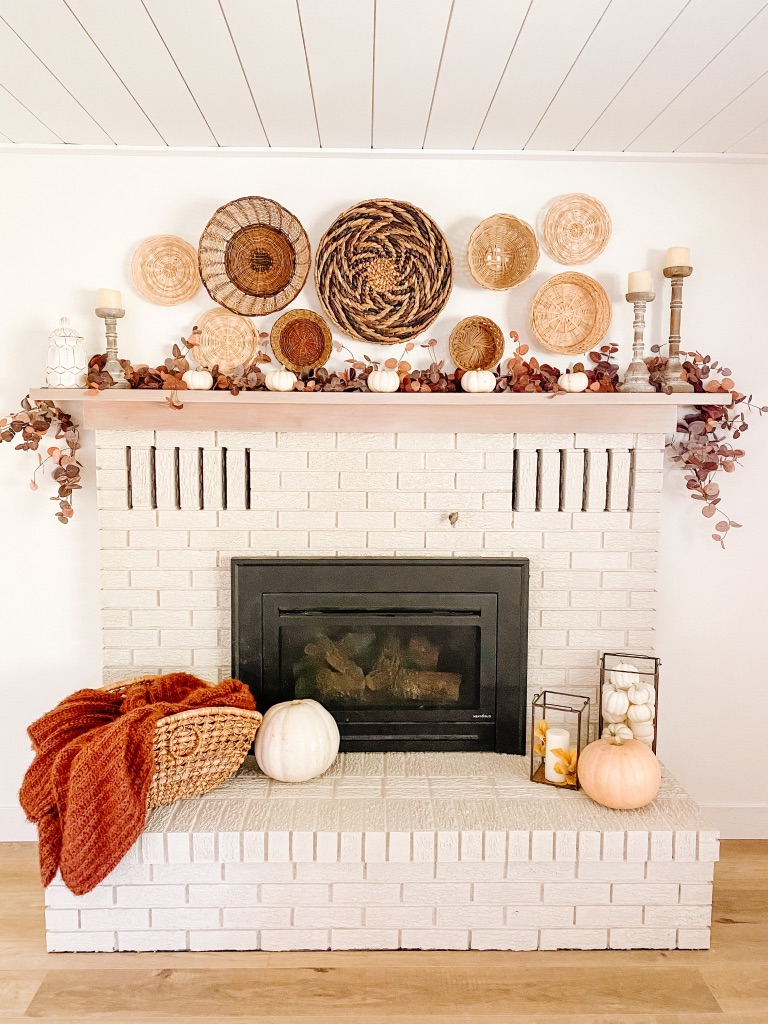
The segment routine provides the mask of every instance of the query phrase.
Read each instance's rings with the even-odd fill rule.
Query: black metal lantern
[[[657,744],[657,715],[660,659],[652,655],[606,652],[601,657],[599,700],[599,736],[614,734],[626,739],[634,738],[646,743],[655,753]]]
[[[590,698],[561,692],[545,690],[537,695],[532,702],[531,731],[530,776],[532,781],[569,789],[579,789],[577,764],[583,748],[588,744],[590,705]]]

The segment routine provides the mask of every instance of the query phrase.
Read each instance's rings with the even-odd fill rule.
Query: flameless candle
[[[118,309],[122,308],[122,297],[120,292],[116,290],[100,288],[98,291],[97,308],[114,308]]]
[[[667,250],[665,268],[681,266],[691,266],[690,248],[686,247],[672,247]]]
[[[628,276],[628,284],[627,293],[651,293],[653,290],[652,276],[650,271],[644,270],[642,271],[630,272]]]
[[[555,771],[555,766],[560,760],[554,753],[555,748],[568,752],[570,748],[570,735],[567,729],[550,727],[546,732],[545,749],[545,779],[550,782],[561,783],[565,780],[565,776]]]

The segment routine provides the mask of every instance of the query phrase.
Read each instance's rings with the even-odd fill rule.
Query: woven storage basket
[[[408,342],[430,326],[445,306],[453,284],[453,261],[448,244],[438,225],[423,211],[409,203],[387,199],[376,199],[359,203],[339,215],[321,239],[315,258],[315,281],[317,293],[326,315],[344,334],[362,341],[386,345]]]
[[[466,371],[479,369],[490,370],[499,363],[503,355],[505,342],[502,330],[494,321],[481,316],[471,316],[460,321],[452,331],[449,340],[449,352],[452,360],[456,366]]]
[[[241,765],[252,743],[263,716],[259,712],[223,706],[188,710],[159,720],[155,726],[154,749],[155,769],[148,796],[148,807],[155,807],[202,794],[216,788],[233,775]],[[103,689],[116,690],[153,677],[142,676],[106,685]]]
[[[323,365],[332,353],[332,336],[330,330],[322,317],[310,310],[291,310],[281,316],[272,327],[270,338],[272,348],[278,361],[284,366],[296,373],[304,369],[314,369]]]
[[[468,267],[473,277],[482,287],[493,290],[505,290],[516,286],[527,280],[536,268],[539,257],[539,248],[534,230],[525,222],[509,214],[497,214],[483,220],[475,229],[470,237],[467,250]]]
[[[132,259],[132,276],[136,286],[143,296],[154,303],[166,306],[178,305],[194,297],[201,286],[197,252],[193,246],[180,237],[171,235],[160,235],[147,238],[137,248]]]
[[[541,232],[543,244],[554,260],[566,266],[585,264],[592,261],[604,250],[611,236],[611,219],[605,207],[599,200],[585,194],[570,194],[560,197],[551,204],[544,218]]]
[[[533,298],[530,313],[532,331],[538,340],[549,350],[561,354],[569,355],[586,353],[601,341],[607,332],[611,321],[611,305],[606,293],[600,284],[589,276],[575,272],[567,272],[551,278],[542,285]]]
[[[228,373],[236,367],[249,365],[257,355],[259,346],[258,334],[250,320],[233,313],[221,307],[215,307],[201,314],[196,324],[201,332],[194,350],[194,357],[200,366],[209,370],[217,365],[222,373]]]

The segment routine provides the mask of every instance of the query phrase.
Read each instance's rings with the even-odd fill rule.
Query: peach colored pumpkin
[[[619,742],[608,738],[595,741],[586,747],[579,758],[577,771],[580,784],[587,795],[597,803],[610,808],[627,810],[640,808],[651,802],[656,796],[660,786],[661,772],[659,761],[646,744],[636,739]]]

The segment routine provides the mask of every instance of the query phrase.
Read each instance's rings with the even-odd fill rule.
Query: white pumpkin
[[[609,684],[603,687],[602,702],[604,717],[606,711],[612,715],[624,717],[627,713],[630,706],[628,697],[626,692],[617,689]]]
[[[632,686],[639,686],[642,682],[639,673],[633,664],[626,663],[620,663],[613,668],[609,673],[609,679],[613,686],[619,689],[627,690]]]
[[[492,393],[496,385],[497,379],[494,373],[489,370],[470,370],[463,374],[460,382],[463,391],[470,393]]]
[[[627,692],[631,704],[653,704],[655,701],[655,693],[653,687],[646,684],[632,685]]]
[[[655,711],[653,705],[649,704],[631,704],[628,709],[627,716],[630,723],[636,723],[651,722],[655,715]]]
[[[603,730],[602,739],[610,738],[619,741],[628,740],[633,738],[633,732],[629,727],[624,724],[618,723],[610,723]]]
[[[338,727],[334,719],[322,705],[312,699],[296,700],[274,704],[265,714],[256,736],[255,754],[258,765],[267,776],[282,782],[303,782],[323,774],[330,766],[338,753],[340,738]]]
[[[375,369],[369,374],[367,380],[367,385],[370,391],[377,393],[392,393],[398,391],[400,386],[400,378],[398,372],[393,369]]]
[[[558,386],[569,393],[580,393],[586,391],[589,385],[589,380],[587,374],[583,372],[561,374],[558,380]]]
[[[214,381],[212,375],[207,369],[189,369],[183,374],[182,379],[190,390],[210,390],[213,386]]]
[[[297,381],[297,377],[292,371],[282,368],[282,369],[269,371],[265,376],[265,382],[266,386],[270,391],[277,392],[288,392],[292,390]]]
[[[650,721],[640,721],[631,723],[631,729],[632,733],[635,738],[645,740],[649,739],[652,741],[654,735],[655,729],[654,723],[651,719]]]

